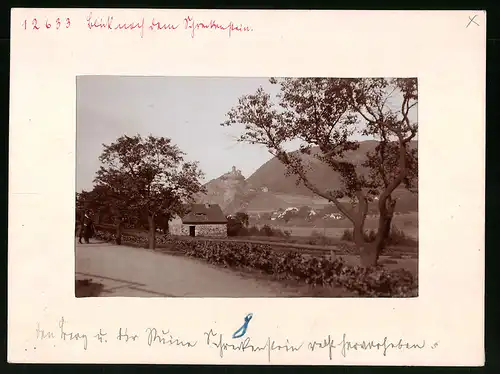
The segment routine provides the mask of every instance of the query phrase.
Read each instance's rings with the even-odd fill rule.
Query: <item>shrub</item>
[[[300,280],[312,285],[329,286],[341,286],[362,296],[395,296],[404,297],[416,295],[416,281],[411,273],[403,269],[390,271],[381,267],[367,268],[356,266],[349,266],[340,258],[332,260],[329,256],[317,257],[305,256],[297,252],[290,251],[284,252],[273,250],[270,245],[220,242],[196,241],[187,241],[177,240],[175,246],[182,249],[189,256],[204,259],[210,263],[229,267],[238,266],[245,266],[260,270],[266,273],[274,275],[281,279],[291,279]]]
[[[240,220],[235,217],[228,217],[227,220],[228,220],[227,227],[227,235],[230,236],[236,236],[240,235],[240,232],[244,229],[244,225],[243,224]]]
[[[209,263],[227,267],[247,267],[261,271],[281,279],[287,279],[298,280],[316,286],[337,286],[352,291],[361,296],[404,297],[417,296],[417,280],[410,271],[404,269],[390,270],[380,267],[365,268],[358,266],[349,266],[340,258],[331,259],[329,255],[315,257],[304,255],[296,251],[281,251],[273,248],[271,244],[264,244],[233,242],[229,241],[223,242],[206,240],[198,238],[182,238],[163,235],[157,235],[158,244],[171,248],[185,255],[205,260]],[[124,234],[122,240],[135,246],[147,246],[147,237]],[[97,233],[102,236],[102,231]]]
[[[274,236],[275,233],[272,228],[268,225],[264,225],[260,230],[261,234],[264,236]]]
[[[251,226],[247,231],[248,236],[256,236],[260,235],[260,231],[258,227],[254,226]]]
[[[417,245],[416,240],[409,236],[404,233],[404,231],[399,229],[395,227],[392,227],[389,236],[387,240],[387,245],[400,245],[413,246]],[[372,229],[364,232],[364,238],[366,242],[370,243],[375,241],[377,233],[375,230]],[[341,240],[353,242],[354,241],[353,234],[353,230],[347,229],[342,232]]]
[[[273,228],[267,224],[260,228],[254,226],[248,227],[244,221],[236,216],[234,217],[230,216],[228,219],[227,232],[228,236],[263,236],[274,237],[272,236],[281,237],[291,237],[291,231],[283,231],[277,228]]]
[[[392,227],[389,239],[389,244],[396,245],[406,245],[410,246],[415,245],[417,244],[416,240],[410,236],[407,235],[404,231],[399,229],[395,227]]]
[[[315,230],[314,229],[311,233],[311,238],[308,242],[308,244],[315,245],[337,245],[339,241],[329,237],[328,237],[322,233]]]
[[[354,241],[353,235],[353,231],[348,229],[345,229],[342,234],[341,239],[341,240],[348,241]]]

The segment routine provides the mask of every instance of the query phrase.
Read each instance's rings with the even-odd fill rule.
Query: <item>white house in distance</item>
[[[190,236],[195,237],[199,236],[204,237],[227,237],[227,220],[220,207],[218,204],[192,204],[188,213],[183,218],[177,217],[172,220],[169,225],[169,232],[171,235]]]

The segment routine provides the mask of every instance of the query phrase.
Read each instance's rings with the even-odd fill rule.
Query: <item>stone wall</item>
[[[227,224],[199,224],[195,225],[185,224],[182,227],[181,235],[189,236],[189,226],[195,226],[195,236],[206,237],[227,237]]]

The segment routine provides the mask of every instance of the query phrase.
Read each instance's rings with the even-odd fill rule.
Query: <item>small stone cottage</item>
[[[171,234],[187,236],[220,237],[227,237],[227,220],[222,210],[218,204],[192,204],[190,210],[181,220],[182,226],[177,223],[172,226]]]

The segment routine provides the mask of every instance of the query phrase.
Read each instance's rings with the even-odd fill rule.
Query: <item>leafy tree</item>
[[[103,222],[109,223],[113,216],[117,215],[118,210],[122,211],[125,207],[120,203],[121,201],[107,185],[95,185],[92,190],[88,191],[83,190],[81,193],[77,193],[77,209],[82,215],[84,211],[89,210],[93,212],[96,216],[95,218],[96,224]]]
[[[104,184],[95,185],[91,191],[82,191],[81,193],[77,193],[77,203],[78,220],[82,221],[84,212],[88,209],[96,214],[95,221],[96,224],[103,223],[114,224],[116,228],[116,240],[117,244],[121,244],[121,237],[123,230],[123,222],[126,216],[135,214],[129,210],[126,201],[126,197],[117,190],[112,188],[112,186]]]
[[[227,232],[228,236],[233,236],[244,235],[248,234],[249,217],[247,213],[243,212],[238,212],[235,214],[227,217],[228,222],[227,227]]]
[[[228,216],[227,219],[227,235],[230,236],[239,236],[244,231],[244,227],[241,221],[235,216]]]
[[[243,96],[227,115],[228,119],[221,125],[226,126],[241,124],[246,128],[237,140],[248,143],[264,145],[287,169],[287,173],[298,177],[297,181],[313,192],[334,204],[340,212],[352,222],[355,242],[360,251],[363,266],[375,266],[385,245],[388,235],[396,201],[392,196],[393,191],[402,184],[409,187],[417,175],[417,153],[409,148],[410,141],[416,136],[418,124],[409,119],[410,109],[418,103],[416,78],[392,79],[292,78],[276,79],[272,78],[271,83],[280,85],[281,90],[277,97],[278,105],[273,102],[270,95],[260,88],[253,94]],[[327,165],[339,175],[343,187],[336,190],[325,190],[312,183],[308,175],[309,166],[304,161],[304,154],[314,157]],[[364,241],[364,226],[369,202],[378,196],[379,224],[377,238],[372,244]],[[374,152],[368,154],[365,162],[361,165],[347,158],[348,152],[359,149],[359,142],[353,139],[354,135],[370,136],[378,140],[378,146]],[[299,151],[288,153],[287,148],[294,140],[300,142]],[[369,169],[368,173],[361,173],[362,166]]]
[[[169,138],[148,136],[144,138],[139,135],[131,137],[125,135],[119,138],[113,143],[109,145],[103,145],[104,149],[99,159],[102,165],[96,174],[95,183],[99,186],[107,186],[121,203],[126,206],[127,211],[132,212],[137,216],[147,217],[149,233],[149,248],[155,249],[156,222],[159,216],[167,217],[167,221],[171,219],[174,213],[178,213],[184,202],[190,201],[193,194],[204,191],[199,179],[203,176],[196,162],[184,162],[185,153],[180,150]]]
[[[238,212],[235,214],[235,218],[239,220],[242,224],[244,227],[248,227],[249,223],[249,216],[247,213],[243,212]]]
[[[266,223],[260,230],[261,235],[268,236],[274,236],[274,232],[272,228],[268,225]]]

